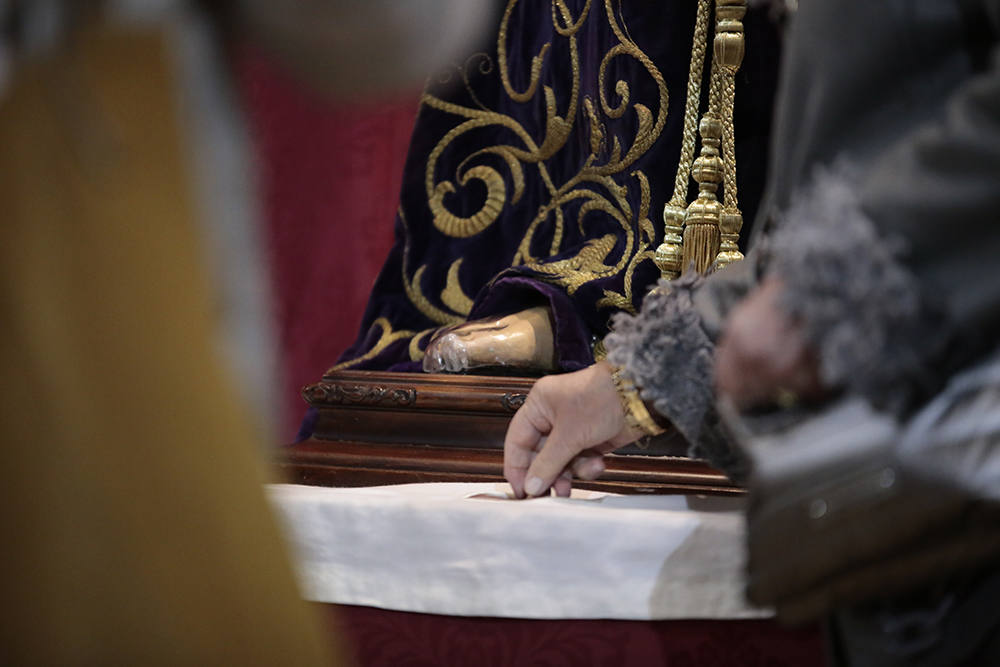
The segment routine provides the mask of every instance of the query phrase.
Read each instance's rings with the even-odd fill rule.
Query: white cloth
[[[768,615],[765,611],[749,608],[743,600],[744,523],[736,501],[722,498],[687,498],[683,496],[627,496],[575,491],[573,499],[541,498],[523,501],[504,499],[503,485],[442,483],[359,488],[329,488],[273,484],[270,495],[288,527],[306,597],[315,601],[449,615],[530,618],[678,619],[683,618],[742,618]],[[471,497],[488,493],[495,498]]]

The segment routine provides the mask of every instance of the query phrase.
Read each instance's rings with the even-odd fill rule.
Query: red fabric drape
[[[656,665],[672,667],[821,667],[826,664],[822,634],[816,625],[795,629],[784,628],[771,620],[689,620],[667,621],[578,620],[539,620],[456,617],[394,611],[358,606],[318,605],[324,610],[328,626],[352,653],[358,666],[508,667],[530,665],[545,667],[644,667]]]
[[[281,438],[290,441],[306,408],[298,393],[303,384],[317,380],[355,338],[371,286],[390,248],[403,167],[419,101],[419,92],[412,91],[384,100],[360,102],[328,101],[310,92],[258,52],[247,48],[237,58],[238,81],[248,112],[249,123],[259,160],[259,182],[266,225],[266,241],[274,285],[275,313],[284,378],[281,394],[283,418]]]

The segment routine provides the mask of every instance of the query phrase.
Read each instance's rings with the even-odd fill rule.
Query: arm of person
[[[602,455],[636,440],[645,433],[626,425],[625,411],[611,374],[617,366],[625,380],[636,386],[647,408],[665,418],[692,444],[691,454],[709,461],[738,480],[745,471],[744,459],[729,445],[717,425],[711,374],[715,339],[728,311],[745,293],[756,277],[755,263],[752,258],[705,278],[692,276],[667,284],[646,296],[639,315],[619,314],[615,321],[615,331],[605,339],[610,359],[574,373],[540,378],[511,423],[506,437],[504,473],[518,497],[537,495],[554,486],[558,495],[568,495],[572,477],[592,479],[604,471]]]
[[[575,373],[543,377],[534,385],[525,402],[512,419],[504,443],[504,473],[518,498],[537,496],[553,488],[558,496],[568,496],[573,475],[582,479],[594,479],[604,470],[603,455],[638,439],[645,433],[627,425],[624,410],[612,377],[612,366],[603,361]]]
[[[713,376],[716,343],[732,311],[758,281],[758,257],[752,251],[746,259],[707,276],[687,275],[670,283],[661,282],[659,288],[646,296],[640,313],[635,316],[620,314],[615,318],[613,331],[605,340],[609,361],[622,369],[623,375],[637,387],[644,402],[670,423],[689,443],[689,456],[706,460],[738,482],[747,474],[747,460],[731,443],[721,427],[715,407]]]

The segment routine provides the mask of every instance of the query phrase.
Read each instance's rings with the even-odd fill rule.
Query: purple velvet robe
[[[621,3],[568,0],[566,16],[552,3],[510,3],[489,46],[429,80],[409,149],[395,227],[396,241],[375,284],[356,342],[343,354],[337,368],[419,370],[424,349],[436,329],[470,319],[512,313],[539,303],[551,306],[560,370],[575,370],[593,362],[593,344],[607,333],[610,316],[622,310],[635,311],[660,274],[651,257],[663,236],[662,207],[672,195],[679,154],[696,3],[687,1]],[[747,54],[738,78],[735,116],[739,191],[745,221],[752,221],[760,197],[778,58],[777,28],[761,13],[751,11],[746,18]]]

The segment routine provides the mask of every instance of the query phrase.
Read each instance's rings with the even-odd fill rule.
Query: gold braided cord
[[[717,190],[724,177],[725,167],[721,148],[726,112],[723,108],[725,84],[728,70],[718,58],[718,41],[720,37],[720,5],[722,0],[716,0],[716,28],[713,40],[713,55],[710,73],[708,106],[698,127],[702,138],[699,156],[692,166],[692,174],[699,187],[698,197],[688,205],[684,219],[681,273],[691,270],[701,273],[708,272],[719,252],[721,237],[720,225],[722,208],[718,200]]]
[[[735,75],[742,63],[745,46],[742,19],[746,11],[746,3],[742,0],[717,0],[717,34],[714,46],[716,59],[720,58],[721,80],[721,144],[723,180],[723,209],[720,216],[720,248],[713,265],[719,268],[744,259],[738,247],[739,236],[742,226],[742,215],[739,209],[736,170],[734,115],[735,97]]]
[[[710,79],[709,101],[706,115],[710,114],[722,120],[721,106],[723,99],[724,75],[717,63],[713,61],[711,68]]]
[[[661,272],[661,277],[666,280],[674,280],[680,276],[684,265],[682,228],[687,204],[687,198],[697,144],[698,119],[701,103],[701,93],[704,76],[705,53],[707,49],[711,6],[713,0],[698,0],[688,77],[681,147],[672,198],[665,206],[663,211],[664,231],[663,241],[656,249],[653,255],[655,263]]]
[[[697,9],[688,79],[683,125],[682,144],[675,181],[673,196],[669,203],[675,206],[684,207],[686,203],[691,166],[693,162],[697,141],[698,110],[700,105],[702,80],[704,75],[704,62],[707,45],[711,0],[699,0]]]
[[[738,209],[735,144],[734,117],[735,87],[735,78],[733,74],[727,73],[724,77],[724,83],[722,91],[723,129],[722,150],[723,148],[724,185],[723,189],[725,209],[730,211]]]
[[[735,75],[741,64],[745,46],[742,19],[746,11],[746,0],[714,0],[715,12],[708,106],[697,128],[701,136],[701,148],[698,160],[693,159],[696,147],[695,125],[700,107],[700,88],[704,75],[704,58],[708,40],[709,0],[699,0],[688,85],[681,151],[672,199],[664,208],[664,240],[655,251],[654,258],[664,280],[674,280],[690,268],[702,272],[742,259],[737,246],[742,220],[738,205],[735,159],[735,132],[734,127]],[[696,199],[688,205],[687,196],[689,175],[697,182],[699,191]],[[717,192],[720,185],[723,191],[721,203]]]

